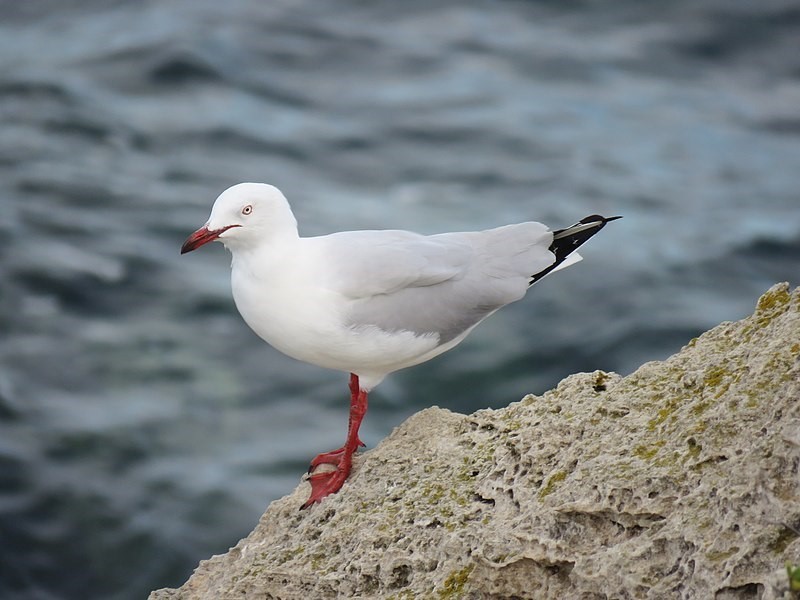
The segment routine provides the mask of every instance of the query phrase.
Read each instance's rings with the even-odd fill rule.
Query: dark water
[[[200,558],[224,551],[250,530],[269,501],[293,489],[312,455],[340,444],[346,424],[346,376],[293,362],[263,344],[243,325],[230,300],[227,256],[219,246],[180,258],[177,250],[187,234],[204,222],[215,195],[236,181],[270,181],[285,190],[307,235],[352,228],[404,227],[427,232],[488,227],[531,218],[561,227],[594,212],[625,215],[586,246],[584,263],[546,280],[525,301],[501,311],[455,351],[426,365],[390,377],[375,393],[362,438],[372,447],[410,413],[435,403],[462,412],[508,404],[528,392],[543,392],[574,371],[604,369],[628,373],[642,362],[667,356],[703,329],[748,314],[760,292],[776,281],[800,282],[800,7],[795,1],[541,2],[274,2],[270,1],[0,1],[0,598],[141,598],[152,588],[181,584]]]

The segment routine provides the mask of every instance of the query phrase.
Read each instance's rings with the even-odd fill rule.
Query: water
[[[759,293],[778,280],[800,281],[800,10],[793,1],[678,0],[653,6],[634,2],[357,3],[174,0],[155,3],[41,0],[0,5],[0,598],[141,598],[152,588],[181,584],[201,558],[224,551],[252,528],[269,501],[292,490],[313,454],[340,445],[346,424],[346,376],[295,363],[261,343],[242,323],[229,299],[228,256],[218,245],[181,258],[177,251],[186,235],[204,222],[215,195],[233,183],[248,180],[273,182],[288,194],[306,235],[353,228],[404,227],[426,232],[488,227],[532,218],[560,227],[592,213],[625,215],[585,247],[585,262],[546,281],[523,301],[497,314],[454,353],[390,378],[375,392],[362,437],[372,447],[412,412],[435,403],[462,412],[505,405],[528,392],[543,392],[574,371],[604,369],[627,373],[646,360],[665,358],[702,330],[749,313]]]

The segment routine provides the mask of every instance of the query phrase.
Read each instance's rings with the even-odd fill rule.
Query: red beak
[[[230,225],[217,230],[210,230],[204,226],[193,233],[186,239],[181,248],[181,254],[184,254],[194,250],[204,245],[209,242],[216,240],[223,232],[233,227],[237,227],[241,225]]]

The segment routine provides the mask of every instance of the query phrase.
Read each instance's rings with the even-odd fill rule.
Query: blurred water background
[[[644,361],[662,359],[711,326],[748,315],[760,293],[777,280],[800,284],[800,7],[795,0],[719,0],[516,2],[405,2],[209,0],[5,0],[0,9],[0,598],[134,599],[157,587],[180,585],[201,558],[224,551],[252,529],[268,502],[294,489],[312,456],[342,444],[347,418],[346,375],[296,363],[263,344],[240,320],[229,294],[229,257],[219,244],[181,258],[177,252],[185,236],[203,223],[218,192],[239,181],[266,181],[283,188],[306,235],[361,228],[407,228],[429,233],[539,220],[558,228],[593,213],[625,215],[585,246],[585,262],[545,280],[523,301],[498,313],[458,349],[423,366],[391,376],[374,394],[361,437],[372,447],[414,411],[435,404],[460,412],[507,405],[529,392],[542,393],[572,372],[602,369],[628,374]]]

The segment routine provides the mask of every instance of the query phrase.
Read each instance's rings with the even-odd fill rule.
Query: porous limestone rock
[[[478,599],[791,598],[785,564],[800,562],[800,294],[783,284],[772,287],[758,302],[755,314],[737,323],[724,323],[694,340],[667,361],[648,363],[626,378],[600,371],[571,376],[542,397],[530,396],[502,410],[484,410],[466,416],[433,407],[411,417],[376,448],[358,457],[353,474],[340,493],[305,511],[298,510],[310,491],[304,482],[292,494],[271,504],[254,531],[226,554],[202,562],[188,582],[179,589],[152,592],[151,600],[183,599],[470,598]]]

